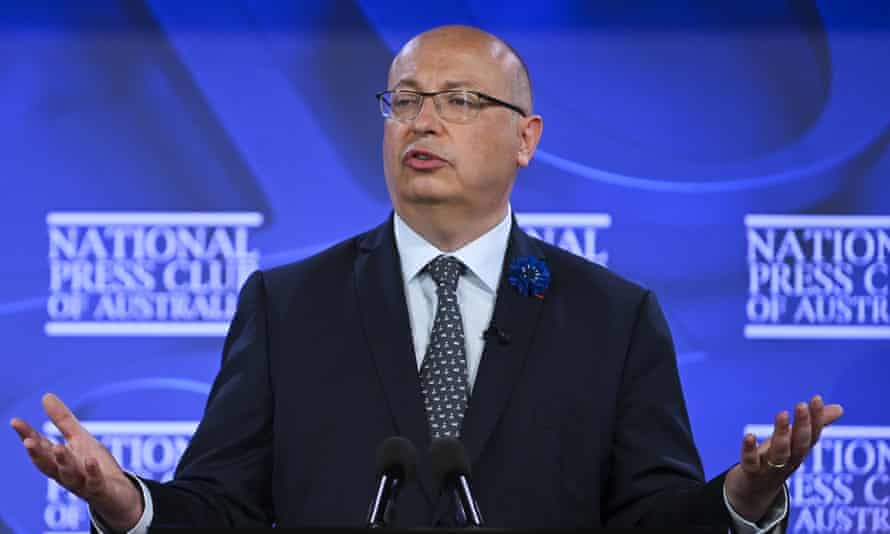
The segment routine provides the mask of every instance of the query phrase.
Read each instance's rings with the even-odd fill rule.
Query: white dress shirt
[[[493,311],[497,289],[510,233],[511,217],[509,207],[507,215],[498,225],[477,239],[453,252],[442,252],[409,227],[398,215],[394,214],[394,236],[400,260],[410,325],[418,370],[422,364],[431,333],[437,305],[436,283],[423,268],[439,255],[454,256],[466,266],[466,272],[459,278],[456,292],[463,323],[468,380],[468,391],[472,392],[484,346],[483,332],[489,327]]]
[[[394,236],[400,260],[410,325],[418,371],[421,367],[431,332],[437,304],[436,286],[430,275],[422,270],[430,261],[442,254],[456,257],[467,267],[466,271],[458,280],[457,297],[462,317],[466,342],[466,351],[469,391],[472,392],[485,343],[483,332],[489,327],[494,307],[497,290],[511,230],[511,209],[508,205],[507,215],[499,224],[483,235],[454,252],[447,253],[439,250],[407,225],[398,215],[394,213]],[[788,514],[787,488],[761,522],[762,527],[746,520],[737,514],[729,503],[724,488],[724,501],[734,522],[735,530],[738,534],[780,534],[781,520]],[[126,534],[145,534],[153,517],[153,507],[150,493],[145,485],[134,476],[142,492],[145,510],[138,524]],[[108,532],[91,510],[91,521],[100,533]]]

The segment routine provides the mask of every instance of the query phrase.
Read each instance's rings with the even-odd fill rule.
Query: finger
[[[85,478],[83,492],[87,498],[100,494],[104,490],[105,480],[98,462],[94,457],[89,457],[84,460]]]
[[[10,423],[12,427],[17,433],[24,443],[25,441],[30,439],[35,445],[43,449],[48,445],[51,445],[51,441],[37,431],[26,422],[17,418],[13,418]]]
[[[70,439],[84,431],[77,419],[66,405],[55,395],[51,393],[46,393],[42,399],[44,409],[49,417],[66,439]]]
[[[831,404],[825,406],[823,410],[822,421],[822,427],[827,426],[833,423],[837,420],[842,416],[844,412],[843,407],[839,404]]]
[[[825,406],[821,396],[816,394],[810,401],[809,406],[812,432],[811,439],[811,443],[817,442],[821,435],[821,432],[824,425],[824,410]]]
[[[55,474],[55,462],[52,456],[51,448],[52,442],[47,438],[35,430],[32,426],[22,419],[14,418],[9,422],[21,439],[24,447],[34,463],[46,474],[48,469]]]
[[[21,439],[24,440],[31,437],[36,439],[39,435],[37,431],[29,424],[25,421],[17,418],[13,418],[10,422],[10,426],[14,429]]]
[[[57,444],[53,446],[53,452],[56,463],[58,467],[58,476],[57,480],[67,489],[79,495],[84,483],[85,477],[84,473],[71,452],[66,447]]]
[[[765,455],[766,459],[773,463],[778,465],[788,463],[791,452],[791,441],[790,416],[787,411],[782,411],[775,417],[774,429],[769,448]]]
[[[763,456],[769,449],[771,445],[772,439],[773,438],[769,438],[765,440],[757,447],[758,454],[759,456]]]
[[[812,419],[810,414],[808,404],[801,402],[796,406],[795,411],[794,423],[791,430],[790,449],[790,462],[795,465],[804,458],[809,450],[811,445],[812,427],[811,423]]]
[[[51,449],[52,445],[49,441],[37,435],[37,438],[29,437],[23,440],[23,444],[30,458],[37,468],[45,475],[54,479],[58,477],[58,471],[54,456]]]
[[[55,462],[50,452],[51,442],[35,430],[26,422],[20,419],[13,418],[10,424],[22,440],[23,445],[32,461],[39,470],[48,476],[55,477],[57,472]]]
[[[760,457],[755,436],[749,433],[744,436],[742,444],[741,457],[741,466],[744,471],[750,473],[757,473],[760,469]]]

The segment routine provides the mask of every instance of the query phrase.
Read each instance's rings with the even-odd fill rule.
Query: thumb
[[[823,420],[823,426],[829,425],[833,423],[837,420],[843,415],[844,411],[840,404],[832,404],[824,407],[822,416]]]
[[[51,420],[60,431],[65,438],[70,440],[73,437],[86,432],[69,408],[62,402],[60,398],[51,393],[47,393],[42,398],[42,403],[45,411]]]

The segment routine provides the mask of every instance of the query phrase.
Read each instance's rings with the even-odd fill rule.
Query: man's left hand
[[[841,417],[843,410],[839,404],[825,405],[821,397],[817,395],[808,404],[801,402],[796,406],[793,426],[788,411],[783,411],[776,416],[772,436],[758,446],[754,434],[746,434],[743,439],[741,462],[730,469],[725,478],[725,491],[733,509],[744,518],[752,522],[760,520],[767,512],[783,488],[784,482],[803,462],[820,435],[823,428]]]

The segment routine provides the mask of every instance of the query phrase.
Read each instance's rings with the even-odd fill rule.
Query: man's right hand
[[[32,461],[40,471],[88,503],[109,527],[116,531],[127,531],[133,528],[143,514],[144,506],[141,491],[125,474],[109,451],[85,430],[65,404],[54,394],[45,394],[42,399],[45,412],[65,438],[65,444],[54,444],[25,421],[17,418],[12,419],[11,426],[19,435]]]

